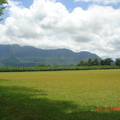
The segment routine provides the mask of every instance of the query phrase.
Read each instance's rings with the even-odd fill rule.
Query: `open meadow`
[[[115,107],[120,109],[120,69],[111,69],[109,70],[89,70],[67,71],[52,71],[30,72],[1,72],[0,75],[0,120],[120,120],[120,111],[114,111],[109,109]],[[98,107],[101,107],[98,111]]]

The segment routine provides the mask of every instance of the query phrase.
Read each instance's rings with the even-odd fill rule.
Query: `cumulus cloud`
[[[89,51],[97,54],[101,56],[101,57],[106,56],[114,58],[116,57],[120,57],[119,55],[120,41],[120,9],[113,9],[112,7],[102,6],[93,5],[88,8],[88,10],[83,10],[83,9],[79,7],[75,8],[70,14],[69,12],[65,6],[61,3],[54,0],[34,0],[33,4],[28,8],[26,8],[18,3],[11,1],[9,1],[9,13],[10,15],[6,20],[4,25],[0,24],[0,33],[2,33],[0,36],[0,44],[9,44],[30,45],[44,49],[67,48],[77,52],[82,51]]]
[[[109,4],[113,3],[111,4],[116,4],[116,3],[120,2],[120,0],[74,0],[77,2],[78,1],[91,2],[98,3]]]

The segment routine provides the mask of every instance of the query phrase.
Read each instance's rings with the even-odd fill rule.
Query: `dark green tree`
[[[103,60],[100,60],[100,65],[105,65],[105,60],[101,59]]]
[[[92,66],[93,64],[93,60],[91,58],[87,60],[89,61],[87,62],[88,64],[88,66]]]
[[[3,11],[6,7],[3,6],[3,4],[7,4],[7,0],[0,0],[0,16],[3,15]],[[4,19],[2,18],[0,18],[0,21]]]
[[[90,58],[90,60],[89,58],[87,62],[82,60],[81,59],[80,63],[77,64],[77,66],[90,66],[99,65],[100,64],[97,58],[93,59]]]
[[[112,61],[113,62],[112,58],[105,58],[107,59],[102,59],[100,62],[101,65],[111,65]]]
[[[100,64],[97,58],[96,57],[93,61],[93,65],[99,65]]]
[[[87,62],[82,60],[81,59],[80,63],[77,64],[77,66],[87,66]]]
[[[115,61],[115,65],[120,66],[120,58],[117,58]]]
[[[112,58],[106,58],[105,61],[106,65],[111,65],[112,61],[113,62]]]

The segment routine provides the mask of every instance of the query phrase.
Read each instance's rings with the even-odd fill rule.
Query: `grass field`
[[[120,120],[120,111],[107,111],[109,110],[96,111],[97,107],[103,107],[101,108],[112,107],[120,107],[120,69],[109,70],[92,70],[70,71],[57,71],[35,72],[8,72],[0,73],[0,120]]]

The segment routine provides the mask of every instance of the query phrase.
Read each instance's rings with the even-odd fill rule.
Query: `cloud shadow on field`
[[[47,98],[48,93],[43,90],[37,90],[32,88],[22,87],[11,86],[11,87],[4,86],[0,86],[0,120],[116,120],[120,119],[119,113],[115,111],[111,112],[106,112],[88,111],[85,106],[78,107],[78,105],[70,101],[63,101],[51,100]],[[92,107],[96,109],[96,106],[92,106]],[[38,96],[38,97],[35,96],[39,95]]]

